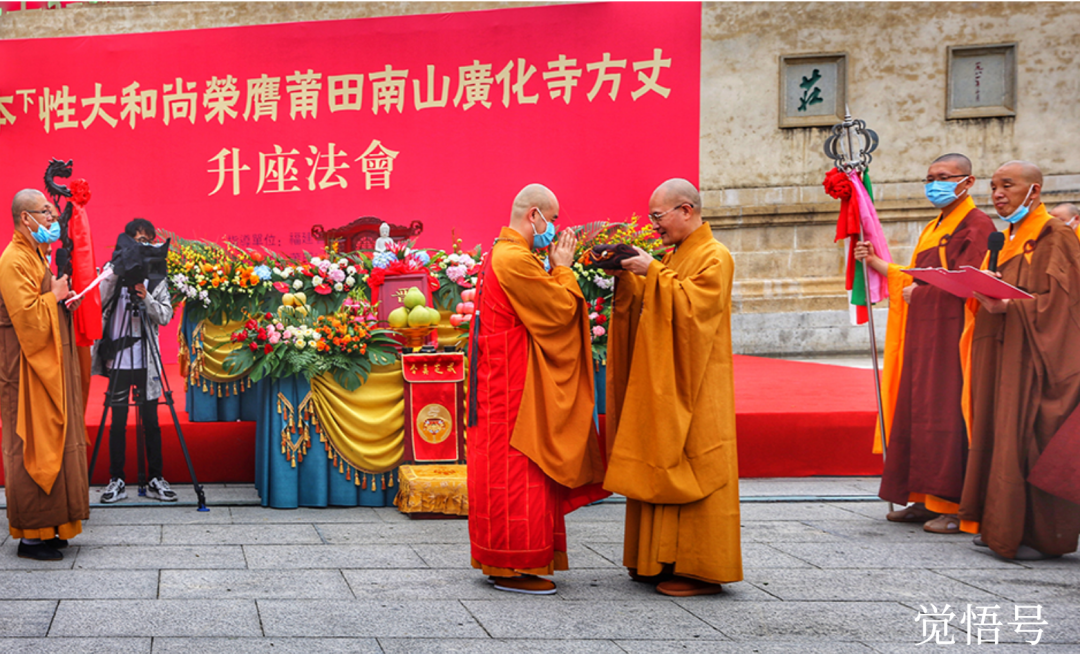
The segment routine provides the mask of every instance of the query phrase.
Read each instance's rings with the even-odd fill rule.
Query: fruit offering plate
[[[421,327],[397,328],[392,329],[399,334],[405,339],[404,346],[410,348],[418,348],[427,344],[428,338],[435,328],[432,326],[425,326]]]

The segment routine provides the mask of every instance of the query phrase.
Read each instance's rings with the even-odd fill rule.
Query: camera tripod
[[[106,419],[113,404],[114,393],[120,391],[117,387],[119,375],[125,362],[131,364],[134,357],[134,346],[142,347],[142,360],[148,377],[143,385],[144,390],[149,384],[149,380],[154,373],[158,375],[162,385],[162,396],[170,410],[176,432],[198,500],[198,511],[209,511],[206,505],[204,490],[198,482],[175,409],[171,386],[164,372],[159,347],[149,347],[149,328],[146,320],[142,318],[141,302],[138,298],[133,286],[129,286],[122,321],[121,337],[114,342],[121,344],[114,354],[112,366],[109,371],[109,383],[106,391],[103,412],[89,468],[91,475],[95,467],[105,429]],[[142,424],[141,411],[143,405],[148,402],[159,404],[159,399],[148,401],[132,378],[130,384],[125,390],[125,402],[135,409],[138,474],[138,496],[146,496],[146,473],[145,432]],[[134,333],[135,318],[140,317],[138,321],[140,337],[137,345],[125,343],[125,338]],[[123,289],[117,288],[114,295],[116,303]]]

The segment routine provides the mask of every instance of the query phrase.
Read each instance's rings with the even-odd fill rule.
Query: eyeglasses
[[[58,216],[50,209],[46,208],[41,210],[26,210],[28,213],[43,214],[48,214],[50,217],[55,218]]]
[[[969,177],[972,175],[962,174],[955,175],[940,175],[936,178],[932,177],[927,177],[924,181],[928,184],[937,181],[944,181],[955,178],[964,178]]]
[[[648,218],[654,221],[659,221],[662,217],[675,210],[684,206],[688,206],[692,208],[694,205],[690,203],[683,203],[676,205],[666,211],[662,212],[655,212],[647,214]]]

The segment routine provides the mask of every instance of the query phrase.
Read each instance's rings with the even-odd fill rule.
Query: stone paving
[[[191,487],[178,486],[183,506],[164,506],[138,497],[111,507],[94,505],[84,530],[57,564],[18,559],[4,517],[0,522],[0,653],[238,653],[383,652],[481,653],[512,652],[575,653],[889,653],[939,651],[1080,652],[1080,556],[1042,562],[1008,562],[972,545],[970,537],[927,534],[918,527],[885,522],[886,504],[874,500],[875,478],[742,480],[742,535],[745,581],[726,586],[722,596],[673,600],[629,579],[620,564],[624,503],[609,501],[581,509],[568,517],[571,571],[557,573],[558,595],[535,598],[496,591],[470,566],[465,520],[412,521],[392,508],[264,509],[250,486],[209,486],[210,512],[195,512]],[[1041,606],[1042,641],[1033,649],[1014,626],[1016,606]],[[968,645],[969,623],[987,625],[997,619],[999,645]],[[935,623],[954,644],[917,644],[932,633]],[[922,608],[954,614],[952,620],[917,620]],[[983,640],[993,639],[995,627],[982,626]],[[969,605],[977,618],[963,621]]]

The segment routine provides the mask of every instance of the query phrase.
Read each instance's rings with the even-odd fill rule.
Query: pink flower
[[[346,275],[344,271],[340,269],[329,270],[328,276],[333,282],[337,283],[344,282]]]
[[[606,332],[605,328],[601,326],[597,325],[592,328],[592,332],[593,336],[598,338],[604,336]]]
[[[270,335],[269,339],[269,343],[271,344],[275,344],[279,343],[281,337],[280,334],[279,334],[275,332]]]

